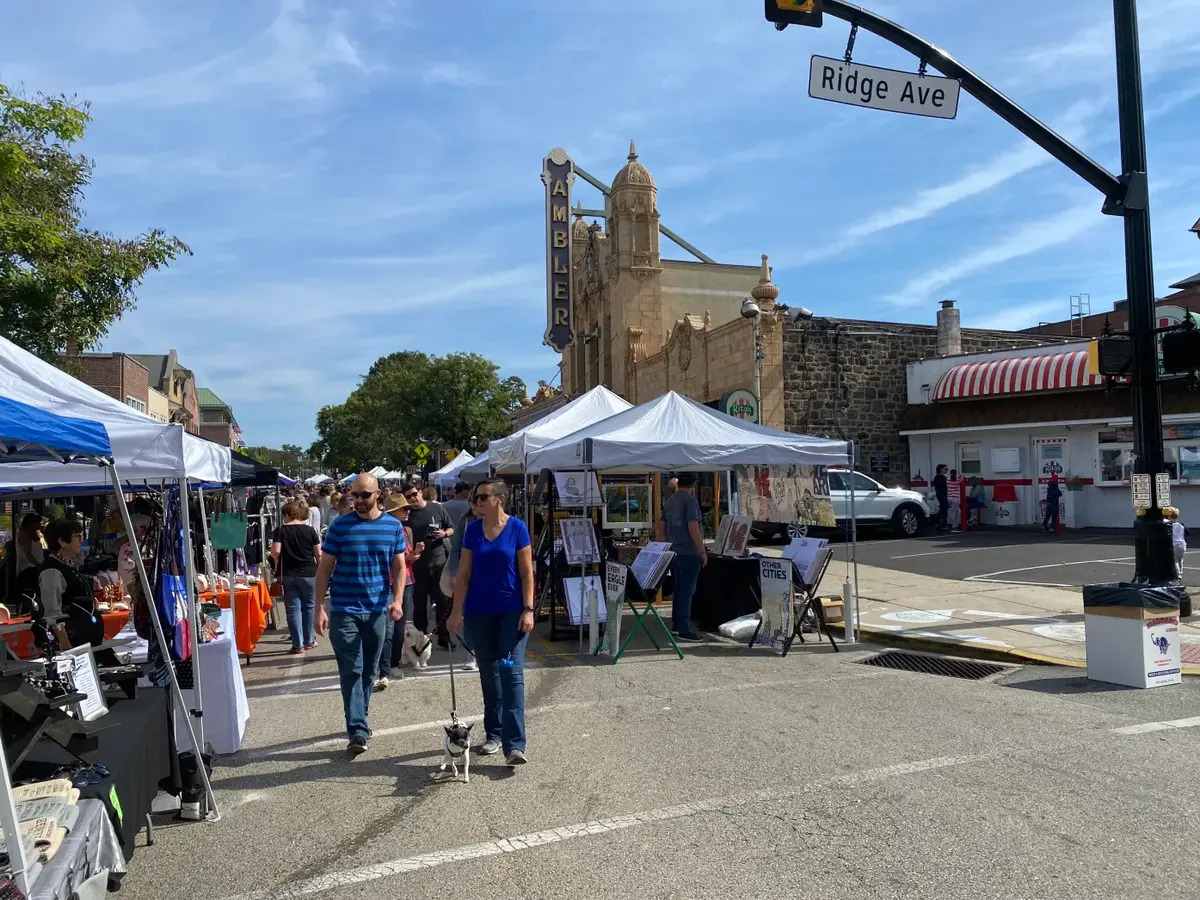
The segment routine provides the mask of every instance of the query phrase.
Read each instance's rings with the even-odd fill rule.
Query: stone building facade
[[[740,315],[742,302],[762,278],[763,267],[665,259],[660,252],[660,222],[656,183],[631,146],[627,163],[614,177],[606,203],[608,218],[604,226],[579,218],[572,228],[575,344],[563,353],[562,390],[574,397],[601,383],[636,405],[672,389],[705,403],[716,403],[728,390],[753,388],[754,326]],[[764,373],[763,390],[768,411],[766,423],[782,426],[782,392],[778,377],[768,378],[766,371],[779,372],[779,336],[772,331]]]
[[[855,440],[860,470],[871,471],[871,458],[888,463],[871,474],[889,486],[908,483],[912,476],[908,439],[900,434],[907,409],[907,364],[928,358],[1060,342],[1061,338],[1020,333],[959,328],[958,310],[946,300],[938,313],[938,326],[820,318],[804,321],[782,321],[783,399],[786,429],[793,432]]]

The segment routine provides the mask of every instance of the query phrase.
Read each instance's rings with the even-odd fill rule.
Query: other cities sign
[[[952,119],[956,117],[961,84],[959,80],[849,63],[844,60],[813,56],[811,61],[809,97],[869,108],[929,117]]]
[[[543,342],[562,354],[574,341],[572,321],[571,228],[570,216],[571,190],[574,179],[573,165],[565,150],[556,147],[544,158],[542,179],[546,187],[547,203],[547,324]]]

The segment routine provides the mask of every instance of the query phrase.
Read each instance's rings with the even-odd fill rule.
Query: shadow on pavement
[[[1003,686],[1039,693],[1053,695],[1098,695],[1135,692],[1141,689],[1126,686],[1089,680],[1085,677],[1064,675],[1059,677],[1041,678],[1026,680],[1009,680],[1002,682]]]

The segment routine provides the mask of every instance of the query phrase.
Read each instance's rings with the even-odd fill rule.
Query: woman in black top
[[[275,530],[271,552],[284,587],[283,597],[292,644],[290,654],[300,654],[317,646],[314,628],[315,603],[314,584],[318,560],[321,554],[320,537],[308,523],[309,507],[303,500],[293,499],[283,505],[284,524]]]

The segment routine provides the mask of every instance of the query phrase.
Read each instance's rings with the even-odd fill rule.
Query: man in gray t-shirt
[[[707,564],[707,555],[701,527],[701,511],[695,492],[696,476],[692,473],[680,473],[677,490],[664,505],[658,531],[659,540],[669,541],[675,554],[672,566],[675,581],[673,597],[673,627],[677,640],[692,641],[704,640],[691,629],[691,607],[701,569]]]
[[[471,493],[471,484],[459,480],[454,487],[454,499],[447,501],[442,504],[452,523],[456,525],[462,517],[470,508],[469,498]]]

